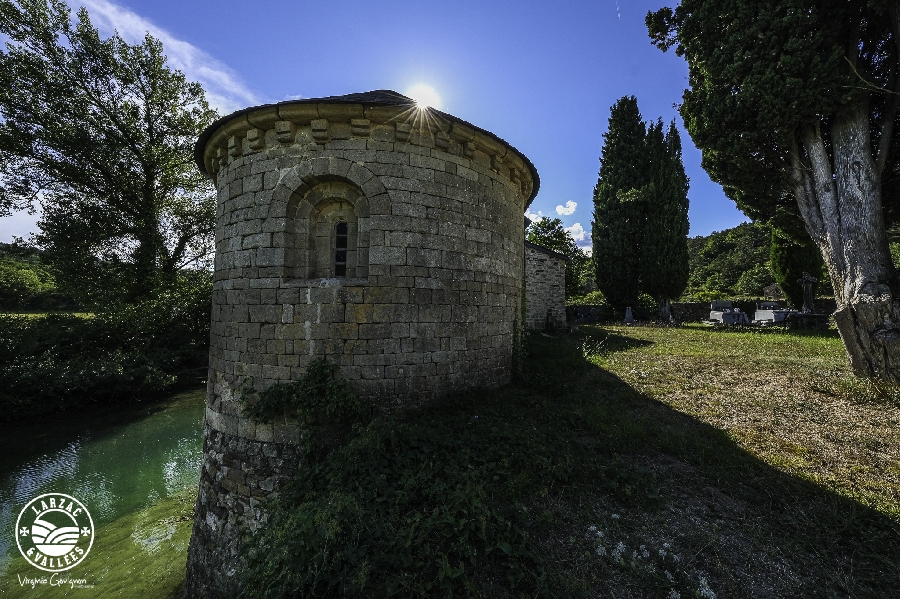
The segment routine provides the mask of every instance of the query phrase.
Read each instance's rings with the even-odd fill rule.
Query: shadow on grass
[[[653,538],[646,528],[664,527],[688,546],[682,548],[693,555],[693,569],[708,574],[721,597],[900,597],[900,525],[890,517],[830,490],[778,470],[736,445],[725,432],[688,416],[638,392],[621,379],[585,358],[598,350],[612,353],[649,342],[589,329],[577,335],[530,336],[528,378],[498,395],[514,394],[519,415],[544,436],[559,436],[558,448],[567,448],[574,479],[555,489],[572,502],[593,494],[607,508],[631,511],[636,528],[630,532],[634,537]],[[665,595],[666,584],[656,576],[637,576],[634,566],[596,570],[594,557],[578,557],[562,569],[585,591],[614,579],[627,583],[629,577],[651,587],[658,583]],[[610,589],[617,596],[642,596],[643,590],[633,594],[613,585]],[[591,524],[574,515],[568,526]],[[823,336],[833,333],[805,331],[801,335]],[[478,393],[480,402],[489,398],[487,393]]]
[[[646,396],[585,356],[648,346],[649,342],[586,327],[580,335],[529,335],[526,378],[501,389],[473,389],[417,410],[381,416],[355,430],[348,441],[302,471],[271,505],[269,524],[249,544],[249,567],[242,573],[244,596],[280,598],[284,596],[405,597],[714,597],[891,597],[900,579],[900,528],[895,520],[830,491],[775,469],[736,445],[725,433]]]

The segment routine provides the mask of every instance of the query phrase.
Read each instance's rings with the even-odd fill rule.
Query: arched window
[[[348,222],[340,221],[336,223],[334,230],[334,277],[346,277],[347,273],[348,234]]]
[[[296,198],[295,211],[289,214],[292,239],[287,240],[291,246],[285,261],[294,265],[292,274],[299,279],[315,279],[338,278],[347,280],[368,278],[369,217],[367,200],[357,187],[338,181],[326,181],[315,186],[301,198]]]

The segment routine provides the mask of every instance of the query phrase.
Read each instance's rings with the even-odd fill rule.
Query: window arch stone
[[[351,168],[342,163],[347,161],[331,159],[320,159],[292,169],[283,175],[275,195],[276,202],[280,199],[286,203],[285,260],[285,277],[303,280],[333,278],[337,276],[334,261],[335,239],[335,226],[339,221],[347,222],[347,246],[346,279],[364,279],[368,278],[370,216],[368,199],[359,182],[377,192],[380,185],[368,170],[353,164]]]

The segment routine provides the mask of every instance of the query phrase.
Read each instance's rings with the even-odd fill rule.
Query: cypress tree
[[[781,288],[790,305],[798,309],[802,308],[803,300],[802,286],[798,281],[806,271],[820,281],[812,287],[814,295],[816,288],[821,288],[827,276],[821,254],[806,234],[806,239],[798,240],[773,227],[771,236],[770,259],[773,273],[776,281]]]
[[[634,96],[620,98],[611,109],[608,131],[604,136],[598,182],[594,190],[594,212],[592,226],[593,254],[598,288],[612,305],[618,309],[636,305],[639,292],[642,233],[644,229],[644,193],[640,191],[647,183],[649,162],[645,147],[646,131]]]
[[[650,160],[650,196],[646,205],[646,221],[643,237],[641,275],[641,289],[653,297],[660,307],[660,318],[671,320],[670,299],[679,297],[686,287],[690,272],[687,239],[689,229],[688,214],[688,179],[685,173],[681,157],[681,140],[673,121],[664,136],[662,119],[648,127],[646,143],[647,153]]]

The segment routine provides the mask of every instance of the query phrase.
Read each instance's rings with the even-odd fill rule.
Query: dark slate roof
[[[373,91],[326,97],[294,100],[245,108],[220,118],[205,129],[201,134],[195,145],[194,152],[195,161],[201,172],[205,173],[204,153],[207,142],[215,131],[233,118],[261,109],[273,106],[312,103],[347,103],[371,105],[415,106],[416,102],[412,99],[392,90],[375,90]],[[518,152],[531,172],[533,180],[533,187],[531,197],[526,199],[526,208],[536,196],[540,186],[539,176],[536,169],[527,156],[510,144],[495,134],[454,116],[430,107],[427,109],[452,121],[457,121],[493,138]]]
[[[570,259],[568,256],[533,243],[526,240],[524,243],[525,247],[530,248],[545,254],[561,259],[565,261],[569,261]]]
[[[415,106],[416,102],[412,99],[396,92],[392,90],[376,90],[368,92],[355,93],[339,96],[332,96],[320,98],[306,99],[299,100],[295,102],[302,103],[314,102],[317,103],[327,102],[334,103],[353,103],[383,105]]]

